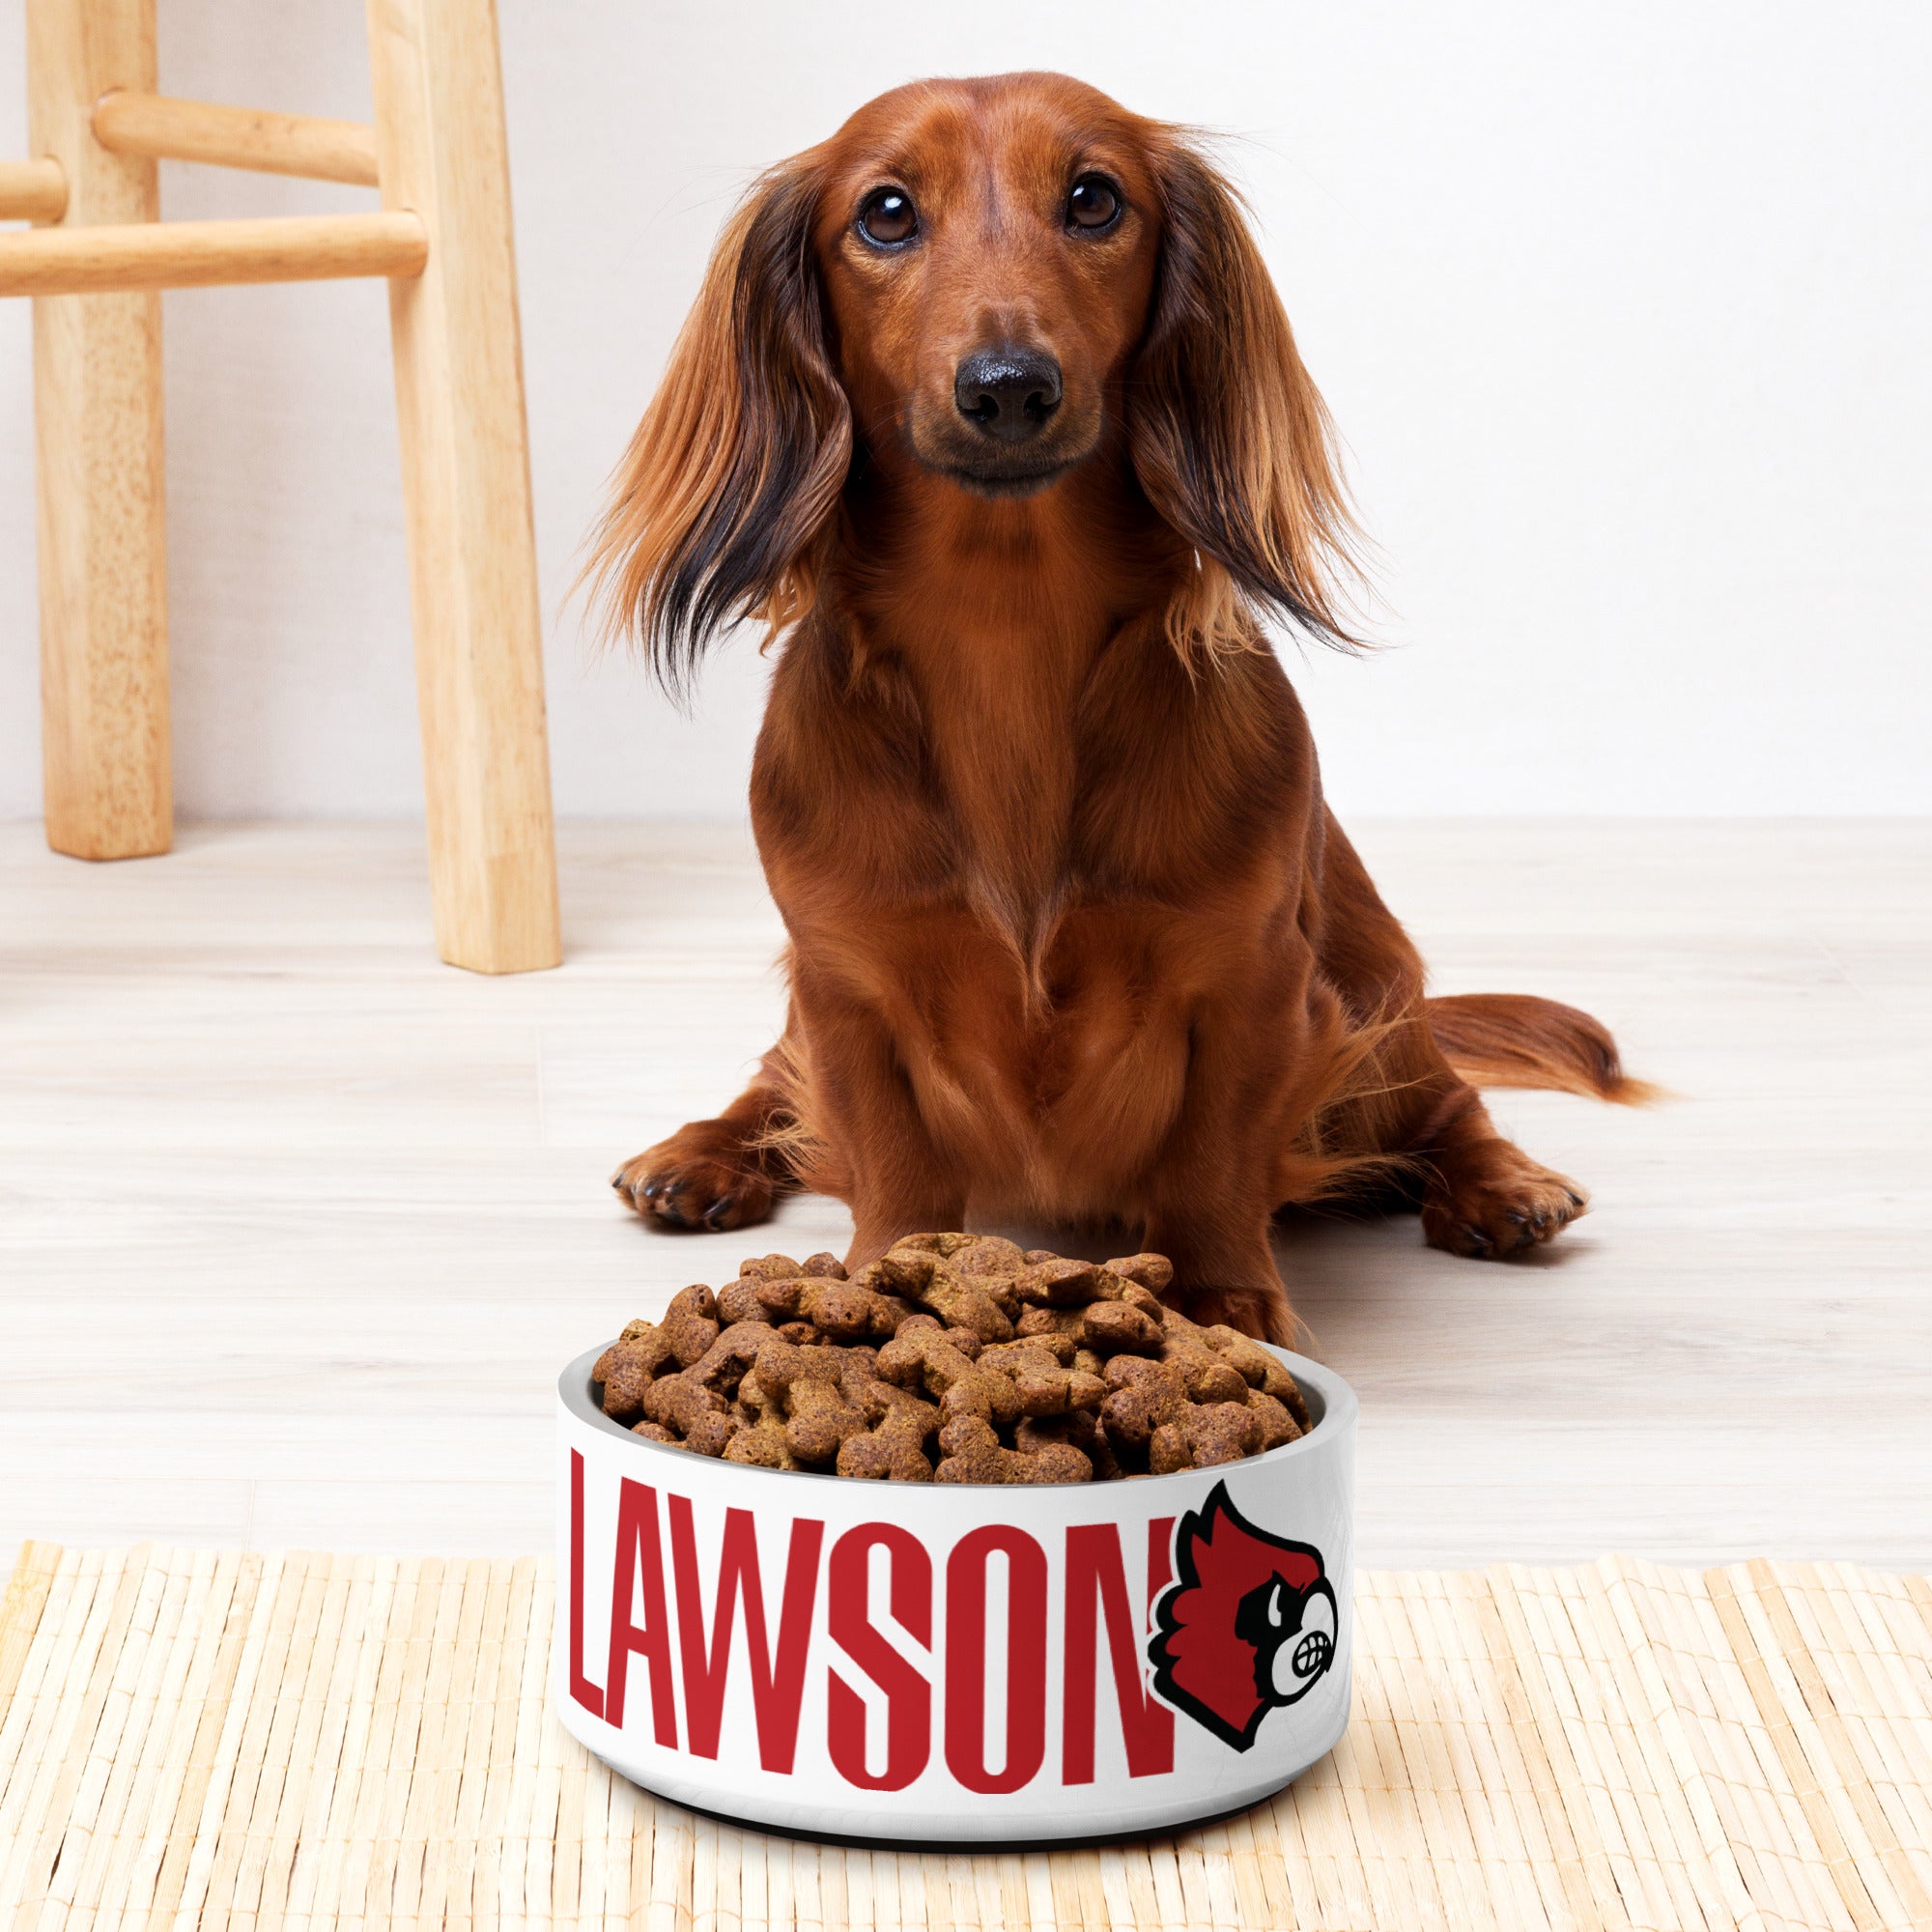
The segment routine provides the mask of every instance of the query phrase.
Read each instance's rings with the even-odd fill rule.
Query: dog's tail
[[[1625,1074],[1614,1038],[1601,1021],[1568,1005],[1529,995],[1483,994],[1433,998],[1425,1001],[1425,1017],[1437,1046],[1457,1073],[1475,1087],[1560,1090],[1623,1105],[1643,1106],[1664,1097],[1662,1089]]]

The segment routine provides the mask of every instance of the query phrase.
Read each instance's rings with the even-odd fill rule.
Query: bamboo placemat
[[[71,1551],[28,1544],[0,1608],[0,1927],[636,1926],[665,1932],[806,1927],[1347,1928],[1932,1926],[1932,1582],[1836,1566],[1755,1563],[1695,1575],[1613,1557],[1584,1569],[1365,1574],[1358,1579],[1355,1718],[1342,1746],[1285,1795],[1227,1823],[1131,1847],[1025,1855],[895,1854],[832,1848],[727,1828],[648,1798],[590,1759],[546,1710],[552,1589],[549,1563],[192,1550]]]

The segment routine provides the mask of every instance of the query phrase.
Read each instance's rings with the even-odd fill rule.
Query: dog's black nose
[[[1038,435],[1057,408],[1062,396],[1062,373],[1056,358],[1041,350],[1005,347],[976,352],[959,362],[955,377],[956,409],[982,432],[1002,441],[1020,442]]]

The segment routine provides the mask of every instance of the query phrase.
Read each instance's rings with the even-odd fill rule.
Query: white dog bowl
[[[1309,1359],[1276,1350],[1303,1391],[1315,1427],[1293,1444],[1216,1468],[1106,1483],[1027,1487],[899,1484],[775,1471],[712,1460],[637,1436],[601,1414],[589,1379],[601,1347],[573,1361],[558,1380],[558,1518],[554,1702],[564,1726],[615,1771],[667,1799],[761,1827],[869,1840],[983,1842],[1105,1837],[1167,1829],[1247,1806],[1279,1789],[1333,1747],[1350,1715],[1355,1396],[1341,1378]]]

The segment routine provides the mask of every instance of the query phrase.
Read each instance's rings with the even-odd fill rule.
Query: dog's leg
[[[1244,1009],[1196,1014],[1181,1107],[1152,1162],[1143,1196],[1143,1246],[1171,1260],[1176,1273],[1165,1297],[1191,1319],[1207,1324],[1222,1322],[1267,1341],[1292,1346],[1297,1326],[1269,1245],[1273,1175],[1264,1137],[1255,1133],[1256,1116],[1290,1076],[1293,1061],[1289,1043]]]
[[[1588,1195],[1579,1183],[1538,1163],[1496,1130],[1477,1092],[1452,1076],[1417,1151],[1423,1174],[1420,1221],[1428,1243],[1464,1257],[1500,1260],[1523,1253],[1548,1240],[1587,1210]]]
[[[621,1200],[647,1220],[672,1229],[724,1231],[754,1224],[769,1217],[777,1195],[797,1185],[796,1173],[782,1144],[774,1134],[791,1118],[784,1069],[789,1064],[784,1041],[765,1056],[758,1077],[719,1118],[693,1122],[626,1163],[611,1179]]]
[[[1217,1212],[1164,1210],[1148,1218],[1143,1235],[1144,1249],[1166,1256],[1175,1265],[1175,1283],[1163,1296],[1190,1319],[1205,1325],[1225,1323],[1244,1333],[1283,1346],[1293,1347],[1297,1323],[1269,1249],[1267,1210],[1249,1201],[1237,1208],[1230,1202]]]
[[[822,1171],[815,1165],[810,1182],[843,1196],[852,1210],[855,1232],[845,1264],[851,1271],[882,1256],[895,1240],[913,1233],[961,1230],[970,1187],[960,1161],[943,1156],[928,1129],[892,1033],[881,1013],[838,983],[814,975],[794,955],[794,1000],[810,1043],[811,1087],[810,1112],[812,1128],[828,1151]]]
[[[1471,1258],[1507,1259],[1551,1238],[1587,1208],[1587,1193],[1578,1183],[1539,1164],[1497,1131],[1476,1091],[1453,1068],[1429,1022],[1422,960],[1406,932],[1382,901],[1333,816],[1326,821],[1323,857],[1326,925],[1321,944],[1321,970],[1361,1022],[1385,1030],[1374,1052],[1369,1091],[1323,1117],[1322,1145],[1337,1153],[1395,1156],[1386,1195],[1391,1205],[1419,1206],[1425,1238],[1433,1245]]]
[[[1374,1097],[1347,1102],[1323,1119],[1322,1145],[1339,1155],[1393,1156],[1388,1173],[1370,1188],[1369,1202],[1391,1209],[1419,1208],[1424,1236],[1430,1244],[1468,1258],[1506,1260],[1554,1236],[1587,1209],[1587,1193],[1579,1183],[1539,1164],[1496,1129],[1479,1094],[1450,1068],[1420,1023],[1401,1028],[1374,1053]]]

